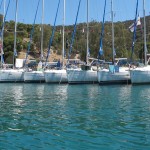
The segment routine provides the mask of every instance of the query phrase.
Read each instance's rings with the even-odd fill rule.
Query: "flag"
[[[17,52],[15,48],[14,52],[14,56],[17,56]]]
[[[83,34],[85,32],[83,27],[82,32]]]
[[[134,22],[130,27],[129,25],[129,29],[132,33],[134,30]]]
[[[136,23],[137,24],[133,23],[131,24],[133,25],[129,26],[129,30],[132,32],[134,32],[134,28],[136,28],[133,26],[140,26],[141,24],[140,17],[138,16]]]
[[[140,26],[141,24],[140,17],[138,15],[137,24],[135,25]]]

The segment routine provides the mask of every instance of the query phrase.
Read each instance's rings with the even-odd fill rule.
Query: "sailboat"
[[[139,84],[150,83],[150,65],[148,65],[147,56],[147,51],[146,36],[146,26],[145,11],[145,0],[143,0],[143,8],[144,24],[144,58],[145,56],[144,66],[142,67],[138,67],[134,69],[132,69],[130,70],[131,82],[133,84]]]
[[[64,4],[63,13],[64,11],[63,16],[63,37],[62,52],[62,65],[61,69],[60,67],[57,69],[48,69],[44,71],[45,78],[45,82],[50,83],[66,83],[68,82],[67,77],[67,75],[64,63],[64,39],[65,23],[65,0],[64,0]]]
[[[86,64],[80,65],[82,66],[75,69],[74,68],[68,69],[67,68],[68,83],[71,84],[76,84],[81,83],[79,84],[92,83],[96,83],[98,82],[97,77],[97,71],[95,71],[93,70],[91,65],[89,63],[89,30],[88,15],[88,9],[89,1],[87,0],[87,44],[86,59]]]
[[[115,60],[115,56],[114,41],[114,25],[113,20],[114,16],[113,7],[113,0],[111,0],[111,11],[112,27],[112,64],[109,64],[109,68],[100,68],[97,73],[98,77],[98,80],[99,84],[106,84],[115,83],[113,84],[120,83],[129,83],[130,81],[130,75],[129,68],[127,67],[123,67],[119,66],[119,62],[123,60],[127,60],[127,58],[116,58]]]
[[[44,15],[44,0],[42,0],[42,19],[41,34],[41,53],[40,62],[38,64],[37,70],[35,71],[29,70],[24,73],[24,82],[38,82],[42,83],[40,82],[45,82],[45,79],[43,69],[43,62],[42,64],[43,56],[43,29]]]
[[[16,51],[16,36],[17,30],[16,32],[17,28],[17,14],[18,4],[18,0],[16,0],[16,6],[15,21],[15,25],[14,40],[14,49],[13,64],[13,69],[10,68],[6,68],[6,64],[3,64],[3,67],[0,72],[0,82],[23,82],[24,72],[24,70],[20,68],[16,68],[14,63],[15,59]],[[8,6],[9,8],[10,0],[8,4],[7,10],[8,12]],[[4,27],[5,20],[4,18],[4,22],[3,25]],[[1,53],[1,57],[2,59],[2,55]]]

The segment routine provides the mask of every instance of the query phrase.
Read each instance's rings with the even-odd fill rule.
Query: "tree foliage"
[[[114,39],[115,43],[116,57],[125,57],[130,58],[132,46],[133,33],[129,31],[129,26],[133,23],[133,19],[128,21],[120,22],[115,22],[114,25],[115,37]],[[77,25],[75,37],[72,49],[72,58],[77,54],[79,54],[81,60],[85,60],[86,54],[87,44],[86,46],[87,34],[86,23],[81,23]],[[93,21],[89,23],[89,42],[90,56],[97,58],[100,44],[100,40],[102,24],[101,22]],[[12,58],[14,46],[14,30],[15,22],[11,20],[5,24],[4,36],[4,45],[5,59],[8,64],[12,62],[11,58]],[[30,39],[31,30],[33,25],[29,24],[17,23],[17,50],[18,52],[22,51],[26,52],[28,48],[28,43]],[[109,61],[112,59],[112,35],[111,22],[105,22],[103,42],[104,58]],[[37,59],[40,57],[41,39],[41,25],[36,23],[34,31],[32,42],[30,50],[30,54]],[[134,59],[143,59],[144,48],[143,37],[143,26],[137,28],[135,45],[134,50]],[[52,45],[52,49],[58,54],[61,54],[62,48],[62,26],[57,26]],[[53,27],[45,24],[44,29],[43,46],[46,54],[48,47]],[[73,24],[65,27],[65,44],[68,40],[67,48],[66,46],[65,48],[66,57],[69,51],[69,47],[71,42],[72,34],[74,28]],[[148,51],[150,48],[150,34],[148,34],[150,30],[150,16],[146,17],[147,23],[147,43]],[[0,14],[0,25],[2,25],[2,18],[4,17]],[[143,22],[143,19],[140,20]]]

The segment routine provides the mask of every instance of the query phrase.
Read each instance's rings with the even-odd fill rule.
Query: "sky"
[[[136,1],[138,0],[113,0],[114,20],[115,21],[133,20],[135,17]],[[18,0],[18,8],[17,21],[19,22],[33,24],[34,19],[37,6],[39,0]],[[104,2],[106,0],[89,0],[89,21],[93,21],[94,20],[99,22],[103,20]],[[57,6],[59,0],[44,0],[45,5],[44,6],[44,23],[53,25],[56,13]],[[75,23],[75,19],[76,17],[79,0],[66,0],[65,19],[65,24],[67,25],[71,25]],[[86,22],[87,14],[86,16],[87,8],[87,0],[81,0],[81,5],[79,13],[78,22],[78,23],[82,22]],[[16,0],[10,0],[10,5],[6,19],[7,21],[11,20],[15,20],[15,4]],[[56,25],[62,25],[63,23],[63,1],[65,0],[60,0],[60,6],[56,23]],[[105,16],[106,21],[110,21],[111,20],[110,16],[111,6],[111,0],[107,0],[106,13],[106,18]],[[37,16],[36,23],[41,23],[42,9],[42,0],[40,0],[40,3]],[[139,6],[138,11],[141,17],[143,16],[143,0],[139,0]],[[146,6],[146,15],[150,15],[150,0],[145,0]],[[6,1],[6,8],[9,0],[0,0],[0,4],[2,1]],[[0,10],[1,15],[3,12],[3,4]]]

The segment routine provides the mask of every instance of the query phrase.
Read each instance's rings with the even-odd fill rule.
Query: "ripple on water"
[[[150,89],[148,86],[110,86],[88,85],[75,85],[77,86],[66,85],[30,84],[0,84],[0,90],[1,94],[0,99],[0,107],[1,111],[0,116],[0,149],[68,149],[111,149],[150,149],[150,103],[148,93]]]

